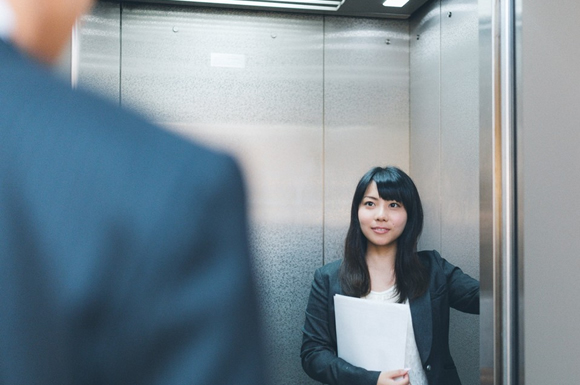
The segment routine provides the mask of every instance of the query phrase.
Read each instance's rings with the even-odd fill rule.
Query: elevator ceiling
[[[141,2],[161,4],[201,6],[257,10],[301,13],[318,14],[337,16],[364,17],[377,18],[400,18],[404,19],[410,16],[424,4],[430,0],[409,0],[403,7],[395,7],[383,6],[384,0],[123,0],[120,2]]]

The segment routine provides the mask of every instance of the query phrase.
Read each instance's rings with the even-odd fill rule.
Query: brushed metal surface
[[[494,292],[498,282],[493,278],[499,274],[494,262],[494,238],[497,239],[494,220],[493,190],[494,168],[494,157],[493,112],[494,108],[493,101],[494,82],[492,82],[492,61],[494,57],[492,47],[493,36],[492,31],[492,0],[479,0],[479,37],[480,99],[480,222],[480,363],[480,379],[481,385],[496,385],[496,372],[502,368],[496,368],[495,357],[495,350],[499,337],[494,331],[494,325],[496,317],[494,309]]]
[[[440,1],[434,1],[420,10],[410,21],[410,173],[419,191],[423,206],[424,214],[424,230],[419,242],[419,249],[432,249],[441,250],[441,156],[441,62]]]
[[[441,250],[447,259],[474,277],[479,278],[479,115],[478,4],[477,0],[441,0],[441,164],[442,176],[441,185],[442,239]],[[479,317],[454,311],[451,315],[450,332],[450,346],[456,360],[456,364],[464,385],[479,384]]]
[[[268,346],[269,367],[272,371],[272,384],[312,384],[301,368],[299,354],[304,311],[314,270],[322,264],[323,166],[323,23],[321,17],[217,10],[213,9],[123,5],[123,45],[122,96],[123,104],[138,108],[160,124],[183,135],[233,153],[240,159],[248,182],[254,253]]]
[[[79,22],[78,35],[78,51],[77,86],[90,89],[99,94],[119,104],[121,46],[120,31],[120,5],[115,3],[99,2],[95,6],[90,14],[83,16]]]
[[[500,11],[501,20],[500,25],[500,60],[501,66],[499,72],[501,81],[500,98],[500,110],[501,122],[499,130],[493,130],[501,132],[501,188],[494,188],[501,203],[501,236],[502,295],[501,313],[502,317],[501,330],[502,340],[501,353],[503,372],[502,385],[518,385],[518,358],[517,281],[517,243],[516,220],[516,150],[515,106],[516,102],[515,89],[515,5],[513,0],[501,2]]]
[[[401,20],[346,18],[191,7],[123,4],[121,21],[113,3],[99,5],[87,22],[105,24],[110,28],[91,35],[92,41],[81,54],[81,79],[83,84],[110,84],[113,64],[96,65],[101,59],[84,59],[91,55],[107,55],[105,62],[117,60],[117,85],[102,87],[114,97],[114,87],[122,106],[137,109],[165,127],[187,137],[233,153],[239,158],[248,180],[254,254],[269,346],[274,384],[314,384],[301,370],[299,355],[303,315],[313,272],[319,265],[341,257],[352,195],[359,177],[372,166],[394,164],[412,173],[430,213],[422,246],[436,249],[474,276],[479,275],[464,257],[476,259],[478,246],[469,240],[479,222],[477,197],[472,201],[473,188],[478,191],[478,174],[477,145],[466,141],[473,131],[453,133],[468,126],[477,132],[477,99],[460,103],[477,90],[477,55],[469,45],[474,36],[467,21],[473,19],[471,4],[453,2],[454,8],[447,2],[431,2],[409,32],[409,22]],[[468,327],[477,327],[473,319],[463,320],[454,314],[453,333],[459,336],[452,348],[465,385],[472,385],[469,357],[473,342]],[[113,25],[122,26],[122,36],[117,35],[118,45],[101,46],[115,34]],[[476,215],[461,202],[444,203],[446,198],[468,200],[476,206]],[[452,183],[471,183],[469,176],[477,181],[461,192],[453,191]],[[446,19],[446,5],[458,19]],[[474,102],[476,126],[471,127]],[[421,40],[416,41],[415,30],[421,30]],[[444,95],[457,89],[461,96]],[[445,236],[447,227],[456,233]]]
[[[391,20],[325,17],[324,128],[324,249],[325,263],[342,257],[344,240],[350,219],[350,207],[355,188],[361,176],[373,166],[397,165],[408,172],[409,164],[409,57],[408,22]]]
[[[437,248],[446,259],[474,277],[479,278],[479,168],[478,39],[478,9],[476,0],[441,0],[430,3],[411,19],[411,175],[417,183],[425,208],[425,227],[420,247],[427,249]],[[464,385],[474,385],[479,383],[479,329],[477,316],[451,311],[450,348],[461,378]]]

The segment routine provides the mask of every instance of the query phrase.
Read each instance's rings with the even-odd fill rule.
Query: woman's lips
[[[373,227],[372,230],[377,233],[382,234],[386,233],[390,230],[389,229],[381,227]]]

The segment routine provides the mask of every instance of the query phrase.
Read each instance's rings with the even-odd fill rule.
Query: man
[[[156,384],[259,385],[263,383],[258,320],[248,253],[245,200],[240,172],[233,159],[183,140],[81,91],[75,92],[52,77],[46,65],[54,61],[66,43],[75,19],[90,8],[92,0],[0,0],[0,384]]]

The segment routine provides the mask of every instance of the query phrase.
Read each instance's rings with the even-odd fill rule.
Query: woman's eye
[[[390,205],[390,207],[394,208],[399,207],[401,207],[399,203],[395,202],[391,202]]]
[[[370,207],[374,206],[374,202],[368,201],[364,203],[365,206],[369,206]]]

